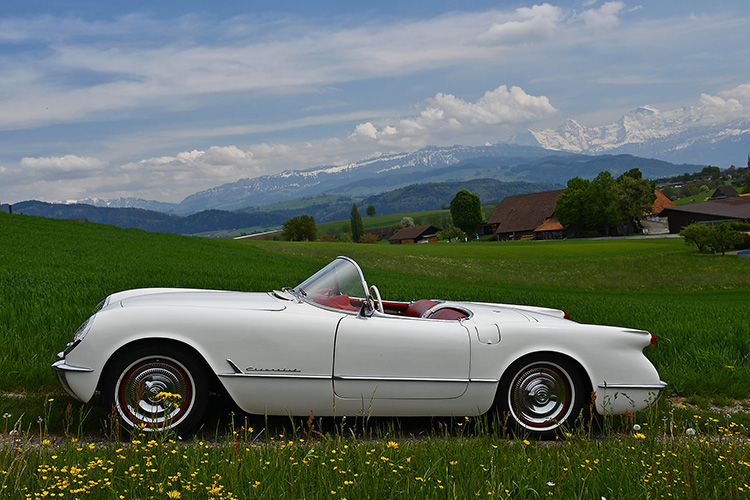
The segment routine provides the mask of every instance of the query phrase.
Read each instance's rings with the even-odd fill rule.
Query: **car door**
[[[335,338],[333,379],[335,395],[339,398],[363,400],[392,399],[434,399],[457,398],[466,391],[469,379],[470,357],[470,343],[469,332],[460,321],[451,321],[396,317],[376,314],[371,317],[347,316],[340,321]]]

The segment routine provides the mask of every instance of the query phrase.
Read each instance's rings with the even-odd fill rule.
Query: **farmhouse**
[[[550,239],[561,239],[574,236],[576,228],[564,227],[554,215],[557,199],[565,190],[558,190],[506,197],[496,208],[485,227],[485,234],[495,234],[497,241],[508,240],[533,239],[541,240]],[[657,197],[650,212],[643,215],[652,216],[675,204],[657,189],[655,193]],[[618,233],[623,234],[632,231],[628,224],[623,223],[617,229]]]
[[[651,216],[656,216],[665,209],[670,207],[674,207],[676,205],[670,199],[659,190],[655,190],[656,198],[653,204],[653,207],[651,211],[644,215]]]
[[[437,241],[437,232],[441,230],[440,228],[430,225],[421,226],[407,227],[402,229],[389,238],[389,243],[393,244],[433,243]]]
[[[488,222],[488,230],[495,234],[497,240],[541,239],[564,238],[564,229],[554,217],[557,198],[566,190],[562,189],[551,191],[506,197],[498,204]]]
[[[727,185],[721,186],[717,188],[711,196],[710,200],[722,199],[730,197],[738,196],[738,193],[734,187]]]
[[[702,223],[710,225],[731,221],[750,221],[750,196],[736,196],[682,206],[676,206],[664,209],[659,215],[668,219],[670,233],[679,233],[681,229],[693,223]]]

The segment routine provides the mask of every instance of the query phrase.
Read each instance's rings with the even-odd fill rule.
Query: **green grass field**
[[[141,287],[188,287],[259,291],[296,284],[337,255],[345,254],[359,261],[369,282],[377,284],[385,298],[408,300],[426,297],[539,305],[565,309],[574,321],[648,329],[657,335],[659,342],[646,351],[674,393],[688,396],[750,398],[750,363],[746,362],[750,348],[750,275],[747,261],[733,256],[722,257],[698,254],[677,239],[541,242],[472,243],[392,246],[324,243],[292,243],[203,239],[122,229],[110,226],[0,214],[0,335],[4,348],[0,354],[0,390],[8,392],[60,391],[49,365],[91,310],[105,296],[119,290]]]
[[[600,437],[592,439],[586,424],[562,442],[549,444],[509,438],[482,420],[444,419],[307,420],[235,416],[231,406],[214,405],[201,434],[212,439],[181,442],[174,436],[135,436],[126,443],[102,419],[96,404],[80,405],[63,393],[49,365],[93,307],[108,294],[123,289],[154,286],[212,288],[255,291],[297,284],[338,254],[350,255],[360,263],[370,284],[377,284],[385,298],[407,300],[427,297],[529,304],[562,308],[576,321],[649,329],[658,336],[658,343],[645,351],[669,385],[668,393],[698,403],[748,403],[750,367],[747,360],[750,338],[750,264],[745,259],[698,254],[677,239],[405,245],[371,245],[202,239],[0,213],[0,393],[0,497],[125,498],[502,498],[746,498],[750,493],[749,414],[714,413],[662,402],[658,407],[635,417],[603,418]]]
[[[434,213],[442,215],[450,212],[447,210],[441,210],[414,212],[382,215],[367,216],[364,212],[364,208],[359,208],[363,223],[364,229],[371,229],[383,227],[388,227],[400,222],[403,217],[410,217],[414,218],[425,217]],[[322,223],[317,225],[319,235],[325,233],[336,232],[340,232],[341,228],[350,221],[338,221]]]

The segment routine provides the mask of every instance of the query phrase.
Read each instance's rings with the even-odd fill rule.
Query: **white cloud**
[[[36,171],[37,174],[42,173],[48,173],[63,172],[67,173],[74,172],[88,172],[98,170],[108,165],[106,161],[101,160],[97,158],[72,155],[67,155],[58,157],[25,157],[21,159],[21,166]]]
[[[580,15],[584,22],[587,28],[601,31],[614,29],[619,26],[620,22],[619,15],[624,8],[624,3],[620,1],[605,2],[599,9],[590,9],[585,11]]]
[[[744,84],[723,92],[718,95],[701,94],[700,100],[696,109],[702,121],[711,122],[715,122],[738,118],[747,118],[750,114],[750,84]]]
[[[525,7],[516,9],[513,14],[504,16],[503,20],[495,23],[477,39],[482,43],[491,44],[509,44],[533,42],[553,37],[557,27],[564,18],[564,11],[559,7],[545,3],[541,5],[535,5],[529,8]]]
[[[531,96],[517,86],[509,88],[504,85],[487,92],[475,102],[469,102],[450,94],[439,93],[433,98],[427,100],[425,109],[416,116],[401,119],[395,124],[384,125],[379,129],[370,122],[359,124],[349,138],[356,140],[368,140],[377,141],[387,145],[405,145],[411,143],[415,147],[428,143],[444,132],[448,131],[455,134],[492,126],[527,123],[548,118],[558,112],[546,96]]]

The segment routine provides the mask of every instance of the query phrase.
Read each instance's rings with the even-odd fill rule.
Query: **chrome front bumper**
[[[65,359],[61,359],[51,365],[51,366],[56,372],[60,383],[68,395],[79,401],[84,402],[75,393],[71,388],[67,380],[67,374],[72,373],[93,372],[93,369],[89,368],[70,365],[66,363]]]

